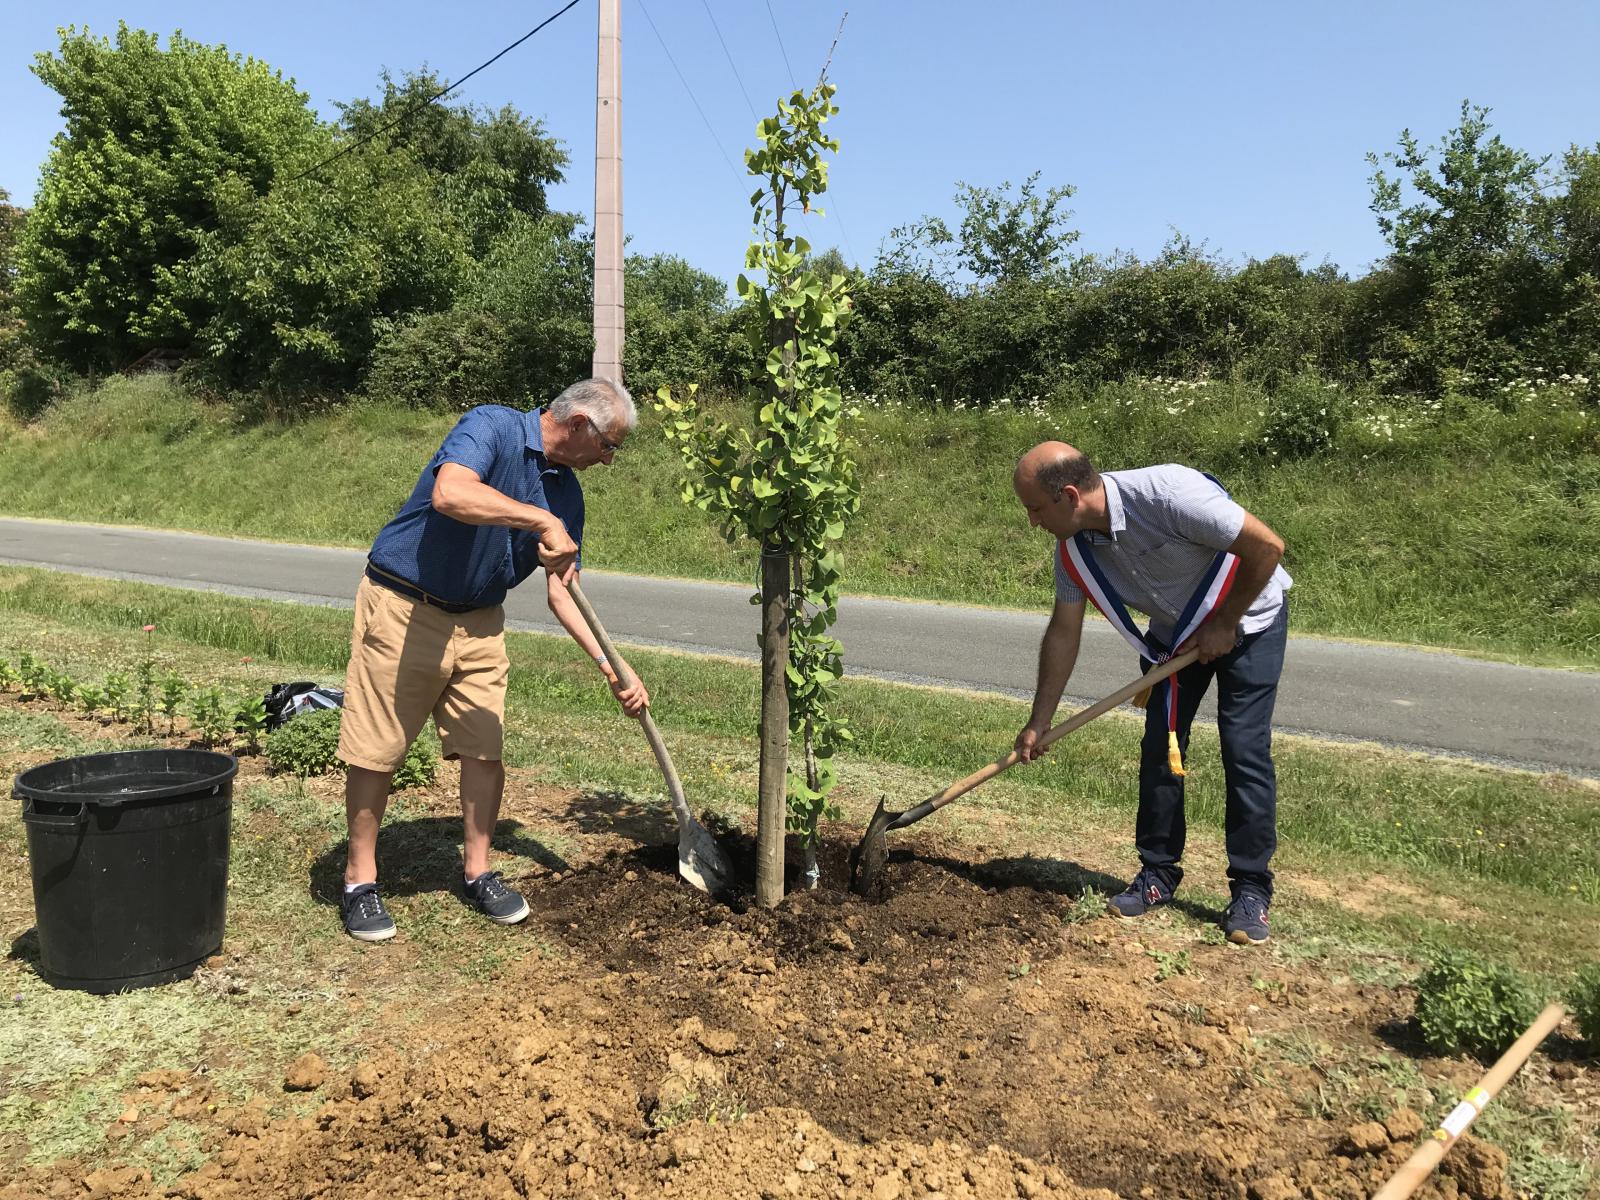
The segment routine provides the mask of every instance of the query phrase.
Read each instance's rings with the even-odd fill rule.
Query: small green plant
[[[135,675],[135,698],[132,708],[132,716],[136,724],[146,733],[154,733],[154,718],[156,710],[156,685],[155,662],[153,656],[149,652],[138,664]]]
[[[1580,970],[1569,992],[1568,1001],[1582,1036],[1592,1052],[1600,1054],[1600,963],[1591,963]]]
[[[31,697],[35,698],[45,695],[51,668],[38,660],[29,652],[23,651],[19,657],[18,668],[22,695],[26,698]]]
[[[1505,1050],[1537,1016],[1541,1001],[1532,984],[1513,968],[1483,959],[1467,951],[1445,950],[1437,956],[1419,980],[1416,1016],[1428,1046],[1443,1053],[1497,1054]]]
[[[64,672],[58,671],[52,671],[46,684],[50,697],[64,706],[69,706],[73,704],[79,686],[76,680]]]
[[[1286,993],[1287,989],[1285,982],[1279,979],[1256,976],[1251,979],[1251,987],[1271,1001],[1280,1001]]]
[[[1009,980],[1016,981],[1026,977],[1032,972],[1032,964],[1026,961],[1022,961],[1007,966],[1007,976]]]
[[[345,766],[337,756],[342,712],[338,709],[326,709],[296,716],[267,736],[265,744],[266,756],[272,771],[292,773],[302,777],[325,774]],[[429,785],[436,779],[439,760],[431,745],[419,738],[408,749],[404,759],[393,775],[390,790]]]
[[[1157,964],[1156,982],[1162,982],[1176,975],[1186,975],[1191,973],[1192,964],[1189,950],[1184,950],[1173,952],[1152,949],[1146,952]]]
[[[19,683],[20,679],[19,673],[11,662],[6,659],[0,659],[0,692],[8,691]]]
[[[104,684],[106,695],[106,706],[111,710],[114,721],[121,722],[127,720],[127,711],[130,694],[130,683],[126,674],[114,673],[107,676]]]
[[[1072,901],[1071,905],[1061,915],[1062,922],[1066,924],[1079,924],[1094,920],[1106,915],[1106,900],[1101,894],[1092,890],[1086,890]]]
[[[291,773],[303,777],[322,775],[334,770],[339,764],[337,753],[340,724],[339,710],[328,709],[297,715],[266,737],[265,750],[269,764],[274,771]]]
[[[211,749],[228,738],[230,726],[220,689],[214,686],[196,691],[191,704],[190,715],[196,730],[200,735],[203,745]]]
[[[106,706],[105,689],[94,685],[85,684],[78,687],[77,698],[77,703],[84,713],[91,715],[95,715]]]
[[[254,695],[240,701],[234,720],[234,730],[246,738],[248,751],[255,754],[259,749],[262,736],[266,729],[267,715],[264,696]]]
[[[188,691],[188,684],[182,677],[173,672],[168,672],[160,681],[160,710],[168,720],[168,736],[176,734],[175,723],[182,703]]]

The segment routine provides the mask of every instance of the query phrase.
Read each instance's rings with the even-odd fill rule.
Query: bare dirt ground
[[[1409,995],[1191,936],[1181,943],[1102,916],[1082,893],[1112,882],[1053,859],[988,860],[930,834],[894,842],[891,895],[871,905],[842,890],[843,858],[859,830],[830,829],[823,875],[839,886],[793,895],[775,912],[712,901],[676,879],[670,823],[619,798],[533,789],[513,777],[507,812],[566,831],[572,848],[546,863],[523,857],[503,864],[533,906],[529,920],[502,933],[516,949],[493,982],[442,987],[426,1020],[404,1024],[369,1060],[335,1070],[314,1053],[269,1067],[285,1089],[317,1098],[307,1116],[270,1118],[266,1100],[220,1105],[203,1073],[150,1071],[127,1098],[147,1120],[195,1120],[210,1130],[207,1164],[165,1187],[138,1169],[70,1163],[8,1170],[0,1200],[46,1197],[282,1198],[719,1196],[752,1197],[1164,1197],[1338,1200],[1369,1195],[1426,1133],[1421,1117],[1402,1106],[1377,1123],[1306,1103],[1326,1083],[1327,1067],[1270,1051],[1277,1038],[1329,1044],[1410,1060],[1438,1098],[1453,1100],[1481,1067],[1426,1057],[1411,1028]],[[1421,1197],[1510,1198],[1502,1151],[1468,1137]],[[1550,1097],[1592,1112],[1600,1101],[1594,1070],[1538,1060],[1528,1070]],[[369,949],[393,972],[426,967],[398,943]],[[424,799],[443,819],[457,811],[447,776]],[[240,777],[260,776],[259,760],[244,760]]]

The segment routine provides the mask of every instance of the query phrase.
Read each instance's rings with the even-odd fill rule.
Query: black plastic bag
[[[276,684],[264,697],[266,713],[266,729],[270,732],[279,728],[292,718],[300,713],[332,708],[342,708],[344,693],[342,689],[323,686],[309,681]]]

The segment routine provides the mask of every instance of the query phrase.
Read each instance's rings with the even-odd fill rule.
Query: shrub
[[[327,709],[296,716],[267,736],[265,746],[268,762],[274,771],[292,773],[302,777],[325,774],[344,766],[337,754],[342,712],[337,709]],[[391,791],[431,784],[437,776],[438,757],[430,745],[419,738],[409,747],[402,763],[392,776]]]
[[[1299,376],[1279,390],[1271,398],[1264,430],[1265,447],[1285,459],[1306,458],[1333,451],[1344,416],[1344,391],[1313,376]]]
[[[1572,986],[1568,999],[1581,1034],[1593,1052],[1600,1053],[1600,962],[1583,967]]]
[[[271,768],[278,772],[288,772],[303,777],[327,774],[339,765],[337,750],[340,726],[340,711],[327,709],[296,716],[266,737],[265,750]]]
[[[391,791],[431,785],[436,780],[439,761],[438,756],[428,744],[419,739],[409,747],[402,763],[392,776]]]
[[[364,390],[371,396],[422,408],[462,411],[484,404],[516,405],[524,399],[524,391],[512,365],[513,350],[504,324],[488,312],[454,309],[441,312],[413,315],[401,321],[382,324]]]
[[[1498,1054],[1510,1046],[1538,1014],[1541,999],[1528,980],[1512,968],[1485,960],[1468,952],[1451,950],[1437,956],[1419,980],[1416,1016],[1428,1046],[1442,1053]]]

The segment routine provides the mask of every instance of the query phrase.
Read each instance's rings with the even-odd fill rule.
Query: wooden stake
[[[1374,1195],[1373,1200],[1406,1200],[1429,1176],[1456,1142],[1530,1056],[1534,1050],[1559,1024],[1566,1014],[1559,1004],[1552,1004],[1545,1009],[1525,1033],[1499,1058],[1460,1104],[1446,1116],[1427,1142],[1421,1144],[1383,1188]]]

